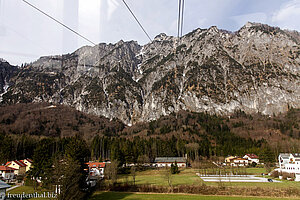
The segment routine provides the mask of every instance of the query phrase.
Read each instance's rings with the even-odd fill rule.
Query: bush
[[[252,162],[251,165],[251,167],[256,167],[257,165],[257,163],[256,162]]]
[[[26,177],[25,180],[25,186],[34,186],[38,184],[36,180],[29,178],[31,177]]]
[[[293,180],[295,177],[295,175],[291,173],[283,172],[282,175],[284,180],[287,180],[289,178]]]
[[[16,179],[18,183],[20,183],[24,180],[25,176],[23,175],[17,175]]]
[[[176,160],[174,165],[172,164],[171,163],[171,168],[170,171],[171,169],[171,174],[178,174],[180,172],[178,168],[178,167]]]
[[[279,172],[277,171],[273,171],[272,170],[271,175],[273,178],[278,178],[279,176]]]

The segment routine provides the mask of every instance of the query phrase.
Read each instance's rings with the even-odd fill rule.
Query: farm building
[[[186,163],[187,161],[185,157],[156,157],[154,161],[154,166],[159,167],[171,167],[172,164],[175,164],[176,161],[178,167],[186,167]]]

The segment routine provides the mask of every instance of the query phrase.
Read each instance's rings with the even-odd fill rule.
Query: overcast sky
[[[0,58],[3,58],[11,63],[20,65],[21,63],[33,61],[43,55],[54,55],[73,52],[80,47],[86,45],[91,45],[86,41],[78,37],[68,30],[35,10],[26,4],[21,0],[0,0]],[[142,45],[150,41],[147,38],[128,11],[121,0],[26,0],[91,40],[95,43],[114,43],[120,40],[135,40]],[[236,31],[248,21],[265,23],[282,28],[300,31],[300,0],[189,0],[185,0],[184,27],[182,32],[187,33],[197,28],[206,28],[215,25],[219,28],[232,31]],[[163,32],[169,35],[177,35],[178,0],[126,0],[126,1],[152,38]]]

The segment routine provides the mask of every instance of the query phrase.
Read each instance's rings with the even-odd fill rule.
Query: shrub
[[[287,178],[291,178],[293,180],[295,177],[295,175],[291,173],[283,172],[282,175],[284,180],[287,180]]]
[[[273,178],[278,178],[279,176],[279,172],[277,171],[273,171],[272,170],[271,175]]]
[[[170,171],[171,169],[171,174],[178,174],[180,172],[178,168],[178,167],[176,160],[174,165],[172,162],[171,166]]]

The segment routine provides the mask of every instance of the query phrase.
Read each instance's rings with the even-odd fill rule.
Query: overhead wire
[[[78,32],[74,30],[68,26],[61,22],[45,12],[40,9],[32,4],[25,0],[21,0],[33,8],[46,16],[62,26],[75,34],[85,40],[94,45],[96,45],[96,43],[95,43],[86,37],[82,35]]]
[[[185,0],[182,0],[181,16],[181,24],[180,37],[182,37],[183,31],[184,16],[184,4]]]
[[[181,36],[182,37],[183,32],[184,18],[184,7],[185,1],[183,0],[179,0],[178,9],[178,18],[177,37],[179,40]]]
[[[125,5],[131,14],[134,18],[135,20],[146,35],[150,41],[151,43],[152,41],[152,39],[151,38],[145,29],[140,22],[136,16],[133,12],[132,10],[126,2],[125,0],[122,0]]]
[[[21,0],[33,8],[49,18],[62,26],[75,34],[85,40],[94,45],[98,45],[92,41],[78,32],[74,30],[68,26],[61,22],[45,12],[40,9],[32,4],[25,0]],[[98,46],[99,50],[99,54],[100,56],[100,51],[101,49],[105,51],[105,49],[101,47],[100,46],[99,44]],[[120,60],[121,59],[117,57],[114,55],[110,55],[112,56],[118,60]],[[99,61],[100,60],[107,55],[102,56],[104,57],[99,57]],[[63,64],[63,57],[61,58],[62,60],[62,66]]]
[[[181,0],[179,0],[179,4],[178,7],[179,5],[178,10],[178,19],[177,32],[177,36],[179,39],[180,35],[180,28],[181,22],[180,24],[181,16]]]

